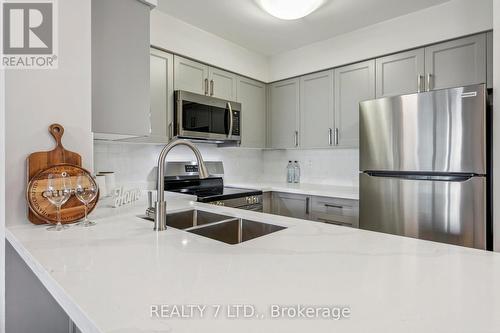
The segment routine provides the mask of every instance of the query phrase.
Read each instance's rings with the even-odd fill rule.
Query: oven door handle
[[[232,107],[230,102],[227,102],[227,107],[229,111],[229,123],[230,121],[229,127],[229,131],[226,138],[231,139],[233,130],[233,116]]]

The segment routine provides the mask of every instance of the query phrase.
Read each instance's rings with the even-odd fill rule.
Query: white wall
[[[155,9],[151,13],[151,44],[175,53],[187,56],[203,62],[229,70],[261,81],[268,82],[268,57],[246,49],[243,47],[200,29]]]
[[[269,79],[274,81],[311,72],[333,67],[399,51],[491,29],[492,25],[492,0],[454,0],[439,5],[373,25],[323,41],[311,44],[295,50],[276,55],[271,57]]]
[[[493,62],[494,77],[493,75],[494,95],[493,130],[494,141],[493,146],[494,151],[493,155],[494,191],[493,197],[494,217],[494,233],[495,251],[500,252],[500,0],[494,0],[494,6],[492,15],[494,19],[493,24],[494,33],[493,35],[494,51]]]
[[[6,198],[6,224],[11,225],[28,222],[26,216],[26,201],[24,196],[26,184],[26,158],[31,152],[52,149],[54,143],[52,138],[48,133],[48,126],[56,121],[65,127],[63,143],[66,148],[81,154],[84,167],[92,168],[93,144],[91,130],[91,56],[90,52],[91,40],[90,30],[91,26],[90,0],[66,0],[58,2],[59,14],[59,68],[52,70],[7,70],[6,75],[6,144],[6,188],[9,194]]]

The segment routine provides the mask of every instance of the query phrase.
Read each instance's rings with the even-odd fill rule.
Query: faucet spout
[[[157,231],[162,231],[166,229],[166,202],[164,196],[164,183],[165,165],[166,157],[173,148],[180,145],[186,146],[192,150],[197,160],[200,179],[207,178],[209,174],[199,149],[191,142],[187,140],[179,139],[167,144],[161,151],[158,159],[157,174],[157,191],[154,230]]]

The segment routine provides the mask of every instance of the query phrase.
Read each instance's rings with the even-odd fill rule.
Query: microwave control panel
[[[232,135],[239,136],[240,136],[240,123],[241,125],[240,118],[240,112],[238,111],[233,111],[233,128]]]

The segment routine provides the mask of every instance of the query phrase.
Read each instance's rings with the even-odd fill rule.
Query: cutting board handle
[[[49,131],[50,133],[54,138],[56,142],[56,149],[59,148],[63,148],[62,141],[62,137],[64,133],[64,128],[62,125],[58,124],[53,124],[49,126]]]

